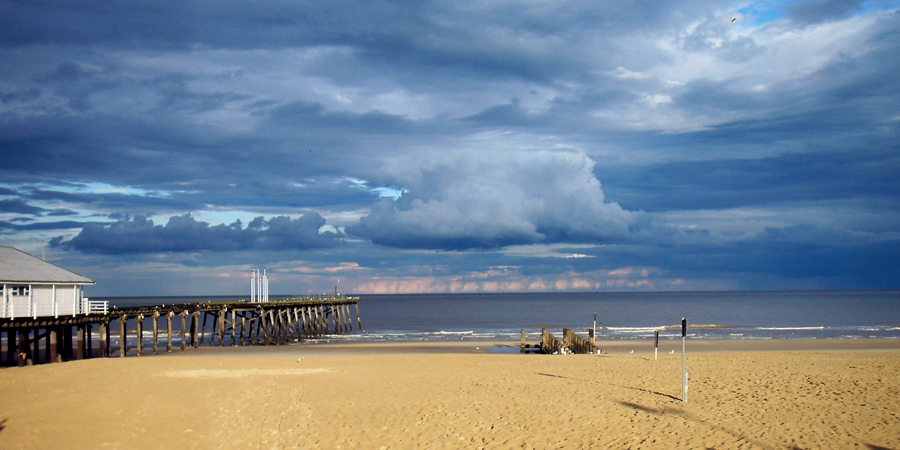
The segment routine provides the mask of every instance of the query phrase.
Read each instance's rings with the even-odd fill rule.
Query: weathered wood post
[[[349,305],[345,303],[340,306],[342,313],[342,317],[344,321],[345,331],[350,333],[352,330],[352,321],[350,317]]]
[[[167,351],[169,354],[172,350],[172,317],[174,316],[174,312],[170,310],[166,315],[167,325]]]
[[[45,342],[44,343],[44,359],[50,362],[50,328],[45,328],[44,334],[41,334],[42,338]]]
[[[360,315],[358,305],[358,303],[356,303],[355,306],[357,319],[358,325],[358,330],[362,330]]]
[[[187,311],[183,310],[178,314],[181,318],[181,346],[181,350],[184,351],[186,347],[185,342],[185,335],[186,321]]]
[[[338,327],[338,314],[333,304],[331,308],[330,307],[332,318],[332,322],[334,334],[339,332]]]
[[[29,338],[29,331],[26,329],[19,329],[18,336],[18,349],[17,358],[19,367],[23,367],[27,365],[32,365],[31,352],[30,346],[28,342]]]
[[[158,354],[158,336],[159,332],[158,327],[158,319],[160,315],[158,310],[155,310],[153,314],[151,315],[153,323],[152,329],[153,333],[152,346],[154,355]]]
[[[191,344],[192,348],[199,348],[200,344],[198,333],[199,315],[199,310],[195,308],[191,314],[192,318],[191,325]]]
[[[259,332],[260,324],[260,317],[257,310],[250,314],[254,315],[250,320],[248,334],[248,339],[251,345],[258,343],[260,343],[260,330]]]
[[[111,325],[108,317],[103,321],[106,325],[106,349],[105,353],[107,357],[111,356]]]
[[[120,337],[120,357],[125,357],[127,352],[127,335],[126,330],[127,316],[123,314],[124,315],[119,316],[118,318]]]
[[[72,359],[73,354],[71,348],[71,325],[60,325],[57,327],[57,353],[60,361],[67,361]]]
[[[61,362],[61,358],[59,356],[58,347],[59,331],[59,327],[57,326],[49,329],[49,338],[50,362],[53,363]]]
[[[270,341],[268,333],[268,326],[266,318],[267,312],[266,310],[260,307],[259,311],[257,327],[257,337],[260,344],[265,345],[269,345]]]
[[[142,357],[143,349],[143,324],[144,314],[138,314],[135,319],[136,325],[137,347],[137,355]]]
[[[232,308],[231,313],[231,347],[237,347],[237,342],[234,335],[237,330],[237,310]]]
[[[345,318],[348,331],[352,332],[353,329],[352,324],[352,319],[351,314],[348,303],[344,303],[342,306],[344,312],[344,316]]]
[[[282,310],[285,317],[285,325],[286,323],[285,331],[285,335],[287,340],[291,341],[295,339],[294,330],[294,324],[293,319],[291,313],[291,307],[287,307]]]
[[[305,306],[300,308],[301,320],[301,324],[302,330],[301,335],[304,337],[308,337],[310,334],[308,317],[308,308],[309,307]]]
[[[340,324],[341,326],[340,317],[340,312],[336,304],[332,304],[331,308],[333,329],[334,333],[341,333]]]
[[[297,308],[298,322],[298,335],[302,338],[306,337],[308,332],[307,328],[306,315],[306,306],[301,306]]]
[[[200,344],[202,345],[203,333],[205,332],[207,319],[208,319],[208,312],[204,311],[202,324],[200,328],[199,333]],[[199,312],[199,308],[198,306],[198,310]]]
[[[224,346],[224,339],[226,323],[227,311],[225,308],[219,310],[217,315],[218,327],[218,346]]]
[[[108,323],[105,319],[104,321],[100,322],[100,328],[98,333],[99,345],[99,357],[108,357],[108,349],[107,345],[108,337],[107,339],[108,327]]]
[[[91,358],[93,354],[93,330],[92,332],[93,324],[89,323],[85,325],[86,331],[86,353],[85,358]]]
[[[7,343],[7,364],[12,366],[16,360],[17,346],[17,334],[14,329],[10,329],[6,331]]]
[[[272,329],[271,334],[274,338],[274,342],[276,346],[281,344],[282,335],[281,334],[282,331],[280,327],[280,315],[276,316],[277,309],[270,309],[269,312],[269,322]]]
[[[520,335],[520,353],[525,353],[526,344],[525,339],[525,330],[521,328]]]
[[[244,334],[245,328],[246,319],[245,315],[246,313],[242,311],[240,317],[240,325],[238,335],[239,345],[244,346],[245,344]]]
[[[85,347],[84,343],[85,337],[85,330],[84,325],[76,325],[77,333],[77,341],[76,360],[80,360],[84,358]]]

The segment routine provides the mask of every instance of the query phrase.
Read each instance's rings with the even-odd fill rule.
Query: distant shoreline
[[[519,342],[505,340],[471,341],[400,341],[382,342],[360,341],[322,342],[276,346],[204,347],[196,351],[175,352],[170,355],[188,357],[201,356],[240,356],[277,357],[290,355],[313,356],[335,356],[397,354],[486,353],[518,354]],[[707,353],[790,352],[828,352],[841,351],[900,350],[900,339],[787,339],[695,340],[687,339],[686,344],[686,355]],[[652,340],[598,340],[597,344],[604,354],[632,354],[652,358],[654,351]],[[660,359],[670,357],[669,351],[681,355],[681,339],[660,339],[658,354]],[[553,356],[563,358],[569,356]]]

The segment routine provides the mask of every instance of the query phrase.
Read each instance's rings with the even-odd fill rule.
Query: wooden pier
[[[94,357],[142,355],[151,350],[154,355],[163,350],[170,353],[175,346],[183,352],[187,347],[198,348],[205,344],[211,346],[280,345],[329,334],[349,333],[354,331],[352,306],[355,310],[356,331],[362,328],[358,305],[359,298],[340,295],[303,297],[259,303],[239,302],[207,303],[111,308],[105,313],[95,313],[77,316],[0,319],[0,337],[6,345],[5,349],[0,348],[0,364],[22,366],[42,362],[59,362]],[[119,345],[115,348],[111,343],[113,337],[118,337]],[[96,351],[92,345],[97,341]]]

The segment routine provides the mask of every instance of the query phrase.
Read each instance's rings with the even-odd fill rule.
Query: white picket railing
[[[90,300],[86,297],[82,299],[81,310],[81,314],[108,314],[108,301],[96,301]]]

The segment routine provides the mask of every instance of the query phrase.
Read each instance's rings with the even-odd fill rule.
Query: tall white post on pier
[[[251,274],[251,284],[250,301],[256,303],[264,303],[269,301],[269,295],[267,274],[266,273],[265,268],[253,267]]]
[[[256,272],[256,268],[252,268],[251,270],[250,291],[250,302],[255,302]]]
[[[263,293],[264,291],[262,302],[268,302],[269,300],[268,282],[267,275],[264,267],[263,269],[262,283],[263,289]]]

